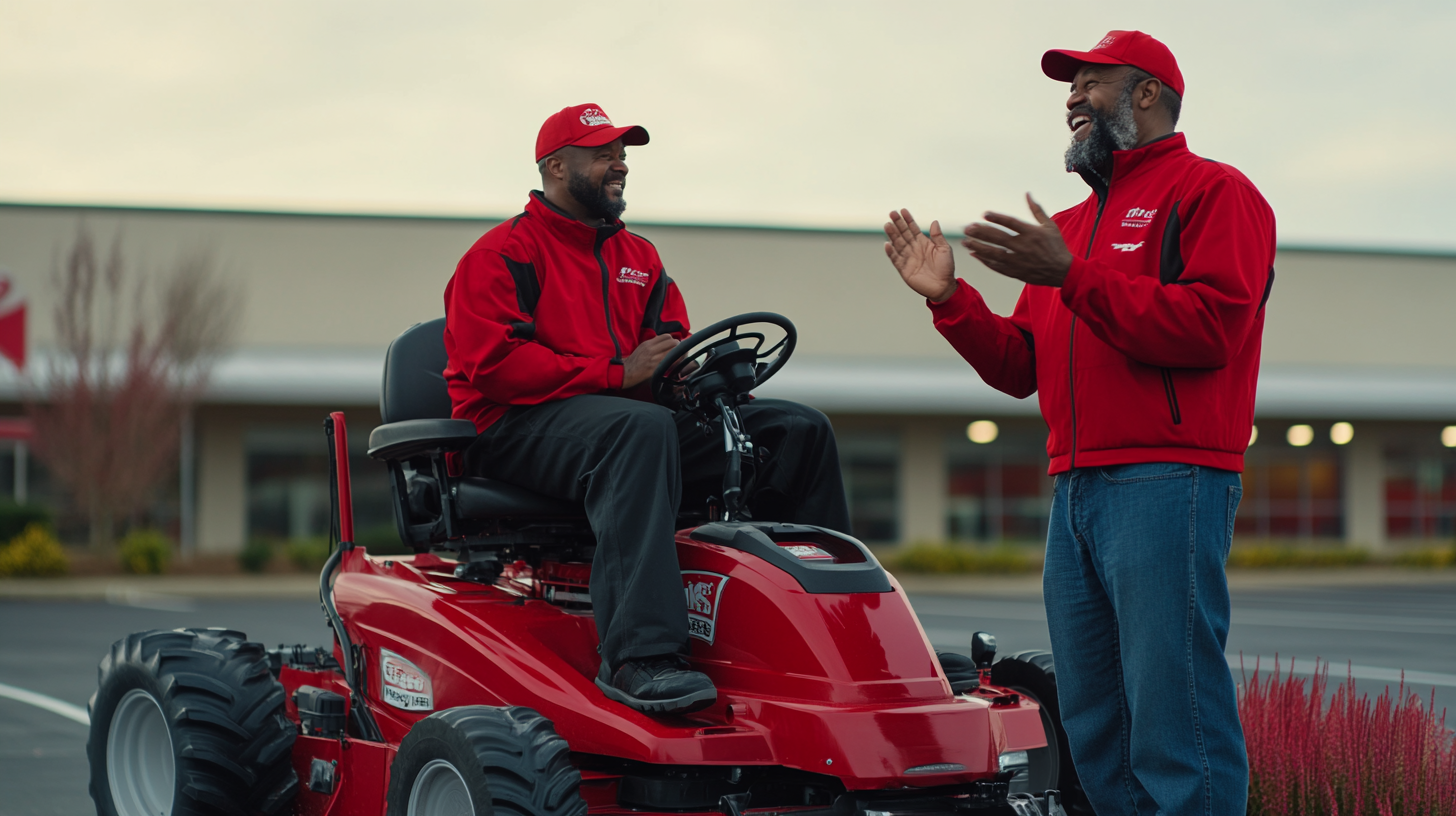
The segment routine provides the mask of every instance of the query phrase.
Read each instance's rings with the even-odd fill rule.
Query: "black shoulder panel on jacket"
[[[540,284],[535,272],[533,263],[517,261],[502,255],[503,260],[509,271],[515,284],[518,306],[525,315],[532,316],[539,302],[541,294]]]
[[[1162,238],[1160,262],[1160,282],[1165,285],[1177,282],[1185,268],[1184,261],[1181,255],[1181,223],[1178,211],[1181,200],[1174,204],[1173,210],[1166,223]]]
[[[662,311],[665,304],[667,290],[672,281],[664,271],[659,276],[648,298],[641,328],[650,329],[659,334],[684,331],[684,327],[677,321],[662,321]]]

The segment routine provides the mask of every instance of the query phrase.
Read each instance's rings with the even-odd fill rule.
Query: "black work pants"
[[[511,483],[566,500],[583,502],[597,543],[590,588],[603,658],[613,670],[628,660],[688,652],[687,614],[674,541],[677,512],[701,510],[708,496],[719,495],[726,461],[720,418],[704,429],[692,415],[638,400],[604,395],[584,395],[533,406],[516,406],[478,437],[465,453],[465,472]],[[755,445],[754,467],[744,472],[756,476],[748,505],[755,519],[814,524],[850,534],[850,522],[833,432],[825,415],[811,408],[782,400],[762,399],[740,406],[740,416]]]

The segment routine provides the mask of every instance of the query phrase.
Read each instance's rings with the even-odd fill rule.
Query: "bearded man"
[[[699,510],[721,486],[725,465],[721,420],[705,429],[687,411],[677,414],[653,402],[648,381],[659,362],[690,332],[685,304],[651,242],[627,231],[619,218],[625,208],[626,147],[648,144],[648,133],[640,126],[615,127],[598,105],[577,105],[550,116],[539,130],[535,152],[544,190],[531,192],[525,211],[490,230],[461,259],[445,293],[447,381],[455,418],[471,419],[480,434],[464,454],[466,472],[511,483],[560,499],[583,503],[596,543],[589,587],[603,658],[597,684],[608,697],[643,711],[664,713],[692,711],[713,703],[717,692],[708,676],[688,669],[689,621],[673,538],[679,509]],[[748,507],[757,518],[811,524],[849,533],[850,521],[832,428],[823,413],[791,402],[759,398],[738,408],[758,454]]]
[[[891,214],[886,251],[905,283],[928,300],[935,326],[989,385],[1020,399],[1036,393],[1050,432],[1047,447],[1055,483],[1044,571],[1044,596],[1058,679],[1060,712],[1079,777],[1098,816],[1235,816],[1244,814],[1249,776],[1232,679],[1224,654],[1230,614],[1224,566],[1241,493],[1242,458],[1251,434],[1265,304],[1273,284],[1274,214],[1252,183],[1234,168],[1191,154],[1176,126],[1184,90],[1183,77],[1168,47],[1140,31],[1112,31],[1089,51],[1051,50],[1041,60],[1046,76],[1071,83],[1067,120],[1072,136],[1065,164],[1093,189],[1086,201],[1051,218],[1028,196],[1035,224],[993,212],[965,229],[964,247],[989,269],[1027,283],[1010,318],[994,315],[973,287],[955,278],[952,252],[935,221],[927,238],[906,209]]]

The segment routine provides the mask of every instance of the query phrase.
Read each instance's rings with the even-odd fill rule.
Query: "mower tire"
[[[271,674],[264,647],[236,631],[217,628],[161,630],[132,634],[116,642],[100,663],[98,689],[89,702],[90,732],[86,750],[90,766],[90,792],[100,816],[197,816],[220,813],[235,816],[275,816],[287,810],[300,786],[290,758],[298,729],[285,717],[285,690]]]
[[[1070,816],[1092,816],[1093,810],[1088,802],[1073,763],[1065,731],[1061,722],[1053,654],[1043,651],[1025,651],[1005,656],[992,666],[992,684],[1013,690],[1037,702],[1041,709],[1042,722],[1048,744],[1045,748],[1029,750],[1029,778],[1023,783],[1025,791],[1038,795],[1047,789],[1056,789],[1061,793],[1063,806]],[[1013,791],[1023,790],[1013,780]]]
[[[527,707],[463,706],[439,711],[416,723],[402,741],[391,768],[387,800],[387,816],[446,816],[461,813],[488,816],[585,816],[588,807],[580,795],[581,773],[570,761],[568,746],[547,718]]]

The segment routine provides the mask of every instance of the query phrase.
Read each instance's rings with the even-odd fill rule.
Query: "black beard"
[[[606,222],[616,221],[625,210],[626,203],[624,198],[615,200],[609,197],[605,190],[606,176],[601,185],[593,186],[588,176],[569,171],[568,184],[568,192],[588,213],[591,217],[601,219]]]
[[[1131,149],[1137,145],[1137,128],[1132,109],[1132,86],[1128,84],[1119,98],[1112,117],[1090,106],[1079,106],[1076,113],[1085,113],[1091,117],[1089,137],[1079,142],[1074,139],[1064,154],[1065,167],[1069,172],[1090,171],[1097,174],[1105,183],[1110,175],[1113,151]]]

